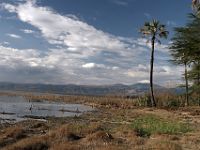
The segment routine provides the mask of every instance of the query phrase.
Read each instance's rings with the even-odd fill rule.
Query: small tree
[[[190,72],[189,73],[189,78],[193,83],[193,92],[196,93],[196,94],[198,98],[198,102],[200,106],[200,20],[199,16],[194,15],[189,18],[191,19],[190,21],[187,25],[187,26],[189,29],[189,34],[188,39],[191,50],[190,54],[190,58],[192,63],[192,68]],[[199,7],[200,9],[200,6]]]
[[[159,37],[160,38],[167,38],[169,32],[166,30],[165,25],[161,24],[160,23],[159,21],[155,20],[154,20],[150,22],[146,22],[142,28],[141,27],[140,31],[143,35],[144,36],[148,38],[150,38],[152,47],[151,52],[150,69],[150,85],[151,101],[152,107],[156,107],[156,103],[154,95],[153,84],[153,77],[154,61],[154,56],[155,46],[155,42],[159,42],[160,43]]]
[[[188,105],[189,101],[188,90],[188,80],[192,81],[193,85],[192,86],[192,91],[194,94],[198,96],[199,106],[200,104],[200,18],[195,15],[197,14],[194,14],[190,15],[190,21],[185,27],[175,28],[175,34],[173,39],[172,40],[172,46],[170,47],[171,51],[171,56],[172,54],[175,63],[180,64],[185,66],[185,73],[184,73],[186,92],[186,100],[185,105]],[[189,72],[187,68],[190,63],[191,69]]]
[[[180,28],[175,28],[175,35],[173,39],[172,37],[172,43],[170,48],[171,52],[170,50],[173,59],[172,61],[176,64],[180,65],[184,65],[185,70],[184,74],[186,94],[185,99],[185,106],[188,106],[189,104],[189,92],[188,75],[188,65],[189,65],[191,61],[190,56],[191,44],[188,38],[189,36],[190,31],[189,28],[185,27],[178,27]]]

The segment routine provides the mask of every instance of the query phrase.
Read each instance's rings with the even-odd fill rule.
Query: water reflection
[[[27,101],[24,97],[19,96],[15,97],[4,96],[0,96],[0,116],[1,120],[14,121],[21,121],[30,117],[30,116],[33,117],[39,118],[44,117],[60,117],[77,116],[84,112],[93,110],[94,109],[88,106],[77,104],[67,104],[55,102],[39,101],[41,102],[31,102]]]

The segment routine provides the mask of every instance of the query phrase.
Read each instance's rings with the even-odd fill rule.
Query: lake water
[[[13,122],[25,120],[29,118],[39,118],[39,119],[47,117],[64,117],[77,116],[85,112],[92,111],[94,109],[88,106],[77,104],[67,104],[59,102],[51,102],[45,101],[35,102],[31,102],[27,101],[24,97],[18,96],[14,97],[8,96],[0,96],[0,121],[15,121]]]

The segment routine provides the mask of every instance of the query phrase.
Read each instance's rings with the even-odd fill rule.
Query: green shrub
[[[168,106],[166,106],[170,108],[173,107],[180,107],[181,105],[181,103],[177,100],[171,100],[168,102]]]
[[[170,121],[162,119],[156,116],[151,115],[147,115],[135,119],[132,124],[131,126],[133,127],[136,132],[138,136],[144,137],[148,137],[153,134],[178,134],[185,133],[191,131],[191,129],[188,124],[178,123],[180,122],[174,121]]]

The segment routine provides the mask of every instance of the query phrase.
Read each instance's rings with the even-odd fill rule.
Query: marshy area
[[[0,94],[1,99],[6,97],[6,101],[12,101],[16,98],[26,104],[27,104],[25,108],[29,109],[33,104],[33,112],[38,103],[47,104],[51,104],[51,108],[55,111],[56,109],[60,114],[69,113],[74,115],[53,116],[45,114],[41,116],[33,113],[31,117],[26,117],[22,120],[12,121],[5,120],[1,122],[0,129],[0,149],[5,150],[80,150],[126,150],[124,149],[152,150],[156,149],[161,150],[177,150],[200,149],[200,109],[198,106],[184,107],[176,107],[176,105],[169,107],[152,108],[141,106],[142,100],[138,103],[139,99],[134,98],[112,97],[69,96],[64,96],[48,94],[39,94],[39,95],[27,93],[9,93],[5,92]],[[1,113],[1,119],[3,115],[10,115],[15,112],[7,112],[5,111]],[[17,105],[15,105],[14,110],[17,110]],[[26,103],[21,99],[27,99]],[[85,106],[78,108],[77,111],[77,106]],[[48,110],[49,114],[52,111]],[[73,107],[68,107],[76,105]]]
[[[34,100],[31,101],[25,97],[21,96],[0,96],[0,110],[1,110],[0,114],[1,122],[17,122],[25,120],[32,118],[33,119],[42,119],[44,120],[49,117],[59,117],[59,118],[63,117],[78,116],[87,111],[93,111],[93,108],[92,108],[88,106],[77,104],[68,104],[61,102],[57,102],[41,100],[34,101]]]

